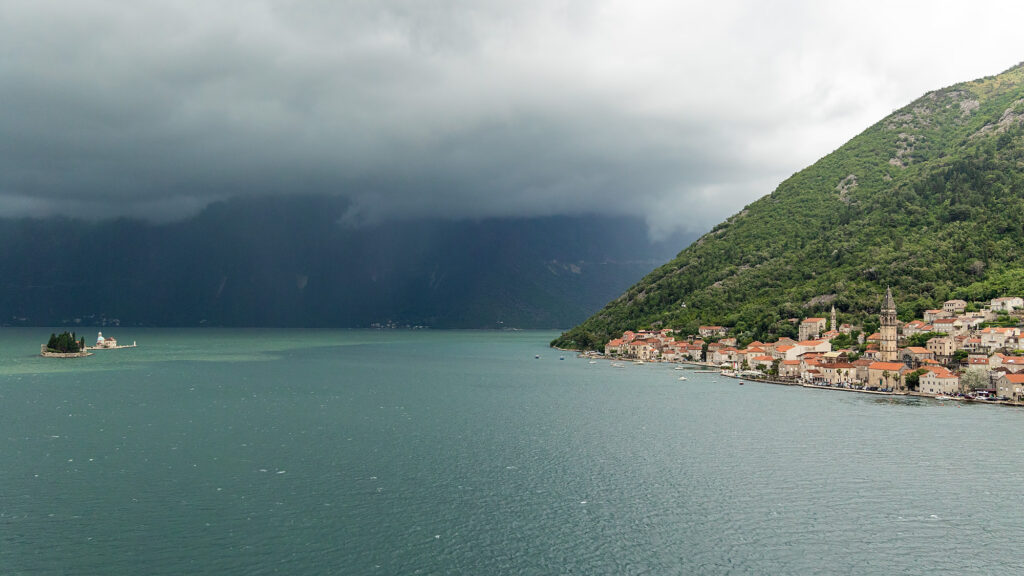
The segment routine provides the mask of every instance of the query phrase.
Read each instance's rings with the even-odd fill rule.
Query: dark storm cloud
[[[712,8],[687,3],[394,1],[306,2],[261,1],[216,3],[0,2],[0,97],[0,215],[67,213],[91,217],[122,215],[175,219],[215,199],[244,194],[339,193],[353,198],[352,221],[398,215],[499,216],[622,211],[644,216],[655,231],[677,228],[702,229],[773,188],[780,179],[838,145],[894,107],[938,85],[1002,70],[1020,58],[1006,51],[996,63],[980,57],[1002,48],[989,32],[970,52],[935,63],[923,56],[932,46],[909,30],[898,41],[879,35],[874,12],[884,4],[820,6],[809,1],[774,4],[723,2]],[[922,17],[909,8],[888,8],[889,21]],[[930,18],[929,35],[953,21]]]

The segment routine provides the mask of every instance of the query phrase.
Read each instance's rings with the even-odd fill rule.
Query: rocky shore
[[[48,350],[45,344],[41,346],[40,356],[48,358],[78,358],[90,356],[93,354],[87,351],[68,353],[55,352]]]

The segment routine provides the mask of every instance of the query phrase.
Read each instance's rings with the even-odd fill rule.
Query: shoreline
[[[86,347],[85,350],[112,350],[121,349],[134,348],[138,345],[133,343],[132,345],[120,345],[108,347]]]
[[[807,383],[803,383],[800,387],[815,389],[829,390],[851,392],[877,395],[894,396],[907,396],[911,394],[905,392],[889,392],[873,390],[866,390],[851,388],[846,388],[818,385]]]
[[[1014,407],[1024,407],[1024,402],[1015,402],[1011,400],[989,400],[973,398],[968,398],[961,396],[949,396],[945,394],[931,394],[911,391],[905,392],[889,392],[827,386],[807,383],[792,383],[756,378],[746,378],[722,373],[724,377],[754,382],[779,385],[798,386],[803,388],[825,390],[829,391],[850,392],[875,395],[926,398],[942,401],[948,400],[966,403],[973,403],[987,405],[1000,405]]]
[[[766,378],[756,378],[739,376],[720,369],[717,375],[727,378],[747,382],[833,391],[850,392],[882,396],[896,396],[926,398],[942,401],[949,400],[968,404],[999,405],[1013,407],[1024,407],[1024,401],[1018,402],[1010,400],[988,400],[941,394],[930,394],[918,392],[889,392],[819,385],[794,381],[785,381]],[[719,369],[720,367],[710,363],[691,361],[677,361],[651,360],[643,363],[658,364],[687,365],[697,367]],[[581,353],[577,356],[613,361],[629,361],[629,359],[615,359],[601,355],[585,355]],[[714,371],[705,370],[700,373],[713,373]]]
[[[63,359],[72,358],[80,358],[89,356],[94,355],[90,352],[85,351],[74,353],[70,353],[52,352],[44,350],[40,353],[40,357],[49,358],[59,358]]]

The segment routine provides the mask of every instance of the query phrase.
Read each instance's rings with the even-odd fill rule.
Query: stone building
[[[942,367],[933,367],[919,377],[919,391],[926,394],[947,395],[952,395],[958,393],[960,389],[959,377],[954,373]]]
[[[868,366],[868,386],[900,392],[904,391],[904,376],[909,370],[902,362],[874,362]]]
[[[967,303],[966,301],[957,299],[949,300],[943,303],[943,309],[947,312],[951,314],[960,314],[964,313],[966,309]]]
[[[826,326],[826,318],[813,317],[815,318],[807,318],[800,323],[799,328],[799,340],[804,341],[811,340],[815,340],[820,337]]]
[[[896,312],[896,306],[890,288],[887,287],[886,294],[881,308],[879,333],[880,337],[880,360],[883,362],[895,362],[899,360],[897,345],[898,336],[897,331],[898,326]]]

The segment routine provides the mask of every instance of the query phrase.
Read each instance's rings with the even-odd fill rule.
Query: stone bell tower
[[[888,286],[880,313],[880,351],[881,361],[886,362],[898,362],[897,338],[897,325],[896,306],[890,289]]]

